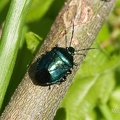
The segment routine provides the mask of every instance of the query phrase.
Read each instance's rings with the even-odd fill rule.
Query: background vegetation
[[[70,88],[59,109],[58,110],[56,115],[54,119],[57,120],[78,120],[82,119],[91,120],[118,120],[120,117],[120,59],[120,5],[120,1],[118,1],[108,20],[104,25],[92,47],[99,48],[95,50],[90,50],[85,59],[82,65],[80,70],[78,71],[73,83]],[[2,111],[7,104],[9,100],[15,89],[18,85],[22,79],[26,71],[27,67],[30,63],[34,57],[35,53],[42,43],[46,36],[52,24],[60,9],[64,3],[64,0],[34,0],[27,16],[26,20],[26,24],[24,25],[24,29],[22,33],[22,38],[20,44],[16,62],[14,68],[4,100],[2,108]],[[1,33],[5,20],[8,11],[10,0],[0,0],[0,33]]]

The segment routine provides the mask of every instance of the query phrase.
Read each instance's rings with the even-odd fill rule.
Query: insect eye
[[[73,47],[68,47],[67,50],[69,54],[73,55],[75,50]]]

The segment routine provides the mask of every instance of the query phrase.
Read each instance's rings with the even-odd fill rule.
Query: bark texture
[[[44,43],[35,58],[32,65],[31,65],[24,78],[18,87],[11,99],[11,100],[5,110],[1,117],[1,120],[53,120],[54,117],[58,108],[68,89],[70,85],[71,84],[75,74],[79,67],[82,63],[84,56],[80,55],[76,55],[74,59],[75,63],[79,65],[72,70],[72,74],[68,75],[67,80],[60,85],[55,84],[51,86],[50,90],[49,87],[44,87],[34,84],[33,80],[34,76],[34,72],[35,62],[39,57],[47,51],[51,50],[56,44],[59,46],[64,47],[69,46],[72,33],[73,25],[74,23],[74,32],[71,45],[76,49],[89,48],[90,48],[100,29],[107,18],[116,1],[117,0],[112,0],[108,2],[99,0],[68,0],[64,5],[51,28],[51,29]],[[86,54],[87,50],[85,51],[81,51],[81,54]],[[65,40],[65,35],[66,37],[67,35],[67,40]],[[66,30],[66,36],[65,34],[65,29]]]

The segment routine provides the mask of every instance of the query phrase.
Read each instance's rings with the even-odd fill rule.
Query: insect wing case
[[[67,71],[69,71],[73,66],[73,56],[69,54],[66,48],[55,47],[51,50],[54,52],[55,56],[53,58],[53,62],[51,62],[48,69],[51,75],[51,80],[54,80],[51,82],[55,81],[59,82],[67,75]]]
[[[45,86],[54,84],[58,82],[62,82],[65,77],[67,76],[67,72],[73,67],[73,56],[70,54],[68,52],[66,48],[55,47],[50,51],[48,52],[39,59],[38,60],[36,64],[35,73],[35,79],[40,85],[44,85]]]

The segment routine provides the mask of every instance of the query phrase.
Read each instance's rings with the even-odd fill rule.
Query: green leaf
[[[0,0],[0,12],[3,10],[6,5],[10,0]]]
[[[53,3],[54,0],[34,0],[31,7],[26,20],[27,23],[30,22],[36,21],[41,19],[47,11],[52,3]]]
[[[120,86],[118,86],[118,88],[117,86],[111,95],[109,103],[111,110],[112,115],[114,116],[115,120],[119,120],[120,116],[120,105],[119,107],[120,103]]]
[[[9,83],[10,78],[13,71],[14,66],[17,55],[19,45],[21,37],[21,35],[25,19],[27,13],[31,3],[31,0],[12,0],[9,11],[7,16],[6,21],[3,32],[0,44],[0,107],[1,107],[7,87]]]
[[[96,39],[100,41],[98,42],[101,42],[109,39],[110,33],[110,32],[109,28],[108,23],[105,23],[99,33],[99,34]],[[104,38],[103,40],[103,35],[105,35]]]
[[[26,33],[26,39],[27,47],[31,52],[31,53],[35,54],[38,49],[42,43],[43,41],[43,39],[34,33],[32,32],[28,32],[30,33]]]

